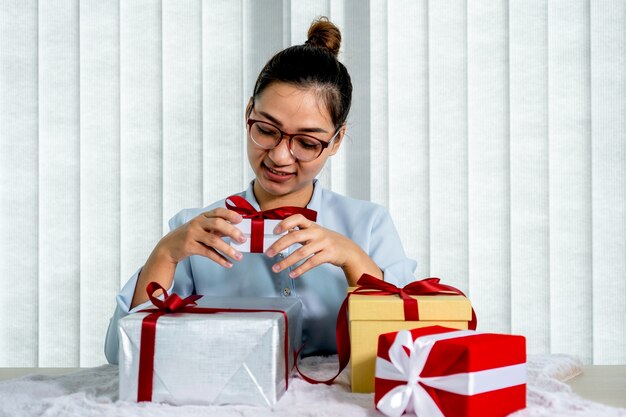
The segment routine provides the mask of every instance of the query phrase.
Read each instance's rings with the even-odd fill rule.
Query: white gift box
[[[284,310],[288,318],[288,351],[285,357],[285,318],[281,312],[221,312],[212,314],[182,313],[165,314],[157,319],[153,371],[152,401],[174,404],[244,404],[269,406],[275,404],[286,390],[286,375],[290,375],[294,364],[294,351],[300,348],[301,340],[301,302],[297,299],[280,298],[202,297],[197,303],[198,307]],[[141,333],[143,320],[150,312],[138,312],[125,317],[119,321],[119,399],[125,401],[137,401]]]
[[[280,234],[274,234],[274,228],[283,220],[264,219],[263,252],[264,252],[276,241],[287,233],[286,231]],[[252,240],[251,233],[251,219],[244,219],[239,223],[233,225],[238,228],[246,235],[247,239],[243,244],[236,241],[231,240],[230,244],[241,252],[251,252],[251,244]]]

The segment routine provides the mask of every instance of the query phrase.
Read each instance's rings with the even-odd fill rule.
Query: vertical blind
[[[304,41],[310,22],[325,14],[343,30],[341,58],[353,76],[354,93],[347,140],[318,177],[323,185],[344,194],[388,206],[409,256],[418,261],[417,277],[437,276],[469,293],[483,330],[526,335],[529,353],[568,353],[595,364],[626,364],[626,149],[626,4],[619,0],[434,1],[260,0],[7,0],[0,3],[0,341],[0,366],[95,366],[104,362],[103,341],[118,289],[144,261],[167,228],[167,220],[181,208],[202,206],[245,188],[252,177],[245,152],[244,110],[260,68],[275,51]]]

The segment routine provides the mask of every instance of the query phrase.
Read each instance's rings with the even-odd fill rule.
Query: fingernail
[[[282,229],[278,226],[274,229],[274,234],[280,234],[282,233]]]
[[[235,253],[235,259],[240,260],[244,257],[243,256],[242,253],[241,253],[237,251]]]
[[[293,271],[289,273],[289,277],[292,278],[296,278],[297,276],[296,272]]]
[[[280,271],[280,266],[277,264],[275,264],[272,268],[273,271],[278,272]]]
[[[267,256],[270,257],[274,257],[276,253],[275,252],[273,249],[268,249],[268,251],[266,253]]]
[[[241,235],[238,239],[240,243],[241,242],[242,243],[246,242],[247,238],[245,235]]]
[[[232,268],[233,264],[230,262],[225,262],[225,267],[230,268]]]

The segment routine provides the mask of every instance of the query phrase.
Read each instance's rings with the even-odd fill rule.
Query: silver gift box
[[[161,316],[157,322],[155,345],[152,401],[174,404],[233,404],[274,405],[286,390],[285,365],[290,376],[293,367],[294,353],[301,345],[301,303],[298,299],[278,298],[211,297],[206,296],[197,301],[198,307],[256,309],[272,309],[285,311],[288,317],[289,329],[288,365],[286,364],[284,348],[285,322],[282,313],[268,312],[232,313],[226,312],[211,314],[175,313]],[[149,313],[138,312],[125,317],[119,321],[119,399],[125,401],[137,401],[138,375],[142,321]]]

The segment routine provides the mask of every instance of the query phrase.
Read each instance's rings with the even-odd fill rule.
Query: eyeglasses
[[[259,147],[263,149],[269,150],[278,146],[284,137],[286,138],[288,147],[293,157],[303,162],[309,162],[314,160],[319,157],[324,150],[330,145],[337,136],[340,130],[337,130],[331,139],[326,142],[305,134],[292,134],[284,132],[274,125],[268,122],[248,118],[247,122],[250,139]]]

